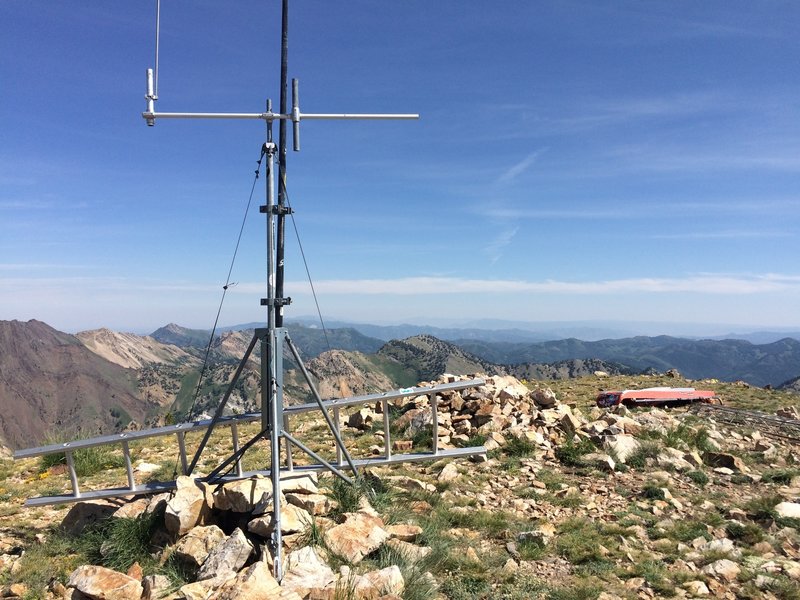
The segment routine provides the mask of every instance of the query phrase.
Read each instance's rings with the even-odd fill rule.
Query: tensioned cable
[[[307,276],[314,300],[320,322],[327,345],[328,351],[332,350],[327,331],[323,318],[306,258],[293,212],[290,212],[292,223]],[[291,209],[291,204],[288,192],[285,185],[285,181],[280,180],[279,183],[283,188],[284,195],[287,204]]]
[[[197,401],[207,367],[211,348],[227,292],[231,285],[230,280],[232,272],[238,252],[244,229],[251,204],[256,184],[259,178],[262,162],[266,152],[262,146],[260,157],[257,162],[257,167],[247,204],[231,261],[225,284],[223,286],[223,291],[214,323],[205,353],[203,365],[191,407],[188,416],[191,417]]]

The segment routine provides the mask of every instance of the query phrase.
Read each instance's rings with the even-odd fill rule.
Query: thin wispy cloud
[[[485,251],[489,257],[490,264],[494,265],[501,257],[504,250],[508,247],[519,230],[519,227],[515,226],[501,231],[498,236],[485,247]]]
[[[782,238],[789,237],[796,234],[785,231],[755,230],[730,230],[728,231],[702,231],[652,234],[647,236],[654,239],[671,240],[691,239],[700,240],[715,239],[719,240],[730,239],[759,239]]]
[[[408,296],[413,295],[491,294],[523,294],[528,293],[582,295],[600,295],[628,293],[658,294],[683,293],[723,295],[758,294],[785,291],[800,293],[800,275],[769,274],[753,275],[700,274],[677,278],[637,278],[576,282],[553,280],[538,281],[433,277],[415,277],[394,279],[327,280],[315,282],[315,289],[319,294],[388,295]],[[292,282],[286,285],[294,294],[307,293],[307,284]]]
[[[503,184],[511,182],[531,167],[536,161],[541,154],[542,151],[536,151],[526,156],[525,158],[508,168],[498,177],[497,182]]]
[[[596,203],[602,208],[587,208],[581,205],[570,207],[553,208],[483,205],[476,205],[471,210],[485,217],[504,220],[534,219],[573,220],[618,220],[651,219],[658,216],[673,216],[680,213],[696,215],[706,214],[718,217],[722,215],[796,215],[800,209],[800,199],[789,198],[785,199],[771,199],[716,201],[675,201],[665,200],[655,204],[651,201],[632,202],[628,199],[622,200],[605,200]],[[543,199],[540,205],[555,204]]]

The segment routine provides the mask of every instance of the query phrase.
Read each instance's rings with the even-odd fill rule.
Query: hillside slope
[[[193,356],[177,346],[160,342],[149,336],[142,336],[130,333],[117,332],[103,328],[95,330],[83,331],[76,334],[77,338],[94,353],[125,368],[138,369],[150,364],[171,364],[196,363],[197,361]]]
[[[108,432],[133,420],[143,423],[151,406],[138,398],[136,372],[102,358],[85,347],[77,337],[60,332],[41,322],[32,320],[27,322],[13,321],[0,321],[0,435],[11,447],[20,448],[35,445],[48,437],[88,436]]]

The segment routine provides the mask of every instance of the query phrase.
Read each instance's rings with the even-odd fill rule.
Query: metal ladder
[[[72,490],[69,494],[35,497],[25,500],[25,506],[53,505],[88,500],[154,494],[175,489],[176,481],[142,483],[136,484],[131,458],[130,443],[138,440],[175,435],[177,439],[181,472],[186,475],[189,465],[186,448],[186,433],[204,431],[213,425],[230,427],[235,458],[233,472],[215,478],[214,481],[224,482],[248,478],[257,475],[271,476],[270,470],[243,471],[240,454],[239,425],[261,421],[261,412],[238,415],[178,424],[138,431],[120,433],[20,450],[14,453],[14,460],[65,453]],[[384,442],[383,455],[372,457],[351,459],[358,468],[446,458],[455,458],[486,454],[484,446],[440,449],[438,439],[438,394],[478,387],[486,382],[482,379],[469,380],[424,387],[404,388],[387,392],[322,401],[323,410],[333,412],[333,422],[338,433],[342,409],[372,403],[381,402],[383,420]],[[390,416],[389,403],[401,399],[424,395],[428,397],[431,409],[432,431],[432,451],[393,454],[390,432]],[[80,489],[74,462],[74,452],[85,448],[111,445],[121,445],[127,476],[127,486],[86,491]],[[335,461],[326,461],[312,452],[311,456],[316,457],[318,462],[305,465],[294,465],[290,445],[302,444],[292,437],[286,447],[286,464],[280,472],[313,471],[347,469],[351,462],[344,460],[342,449],[337,443]],[[288,430],[289,416],[319,410],[316,402],[283,407],[284,429]],[[207,481],[209,477],[200,477],[200,481]],[[307,448],[301,448],[308,454]]]

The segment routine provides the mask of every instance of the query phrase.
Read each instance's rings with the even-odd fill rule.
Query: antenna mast
[[[286,174],[287,144],[287,120],[293,122],[293,150],[299,151],[299,126],[302,119],[418,119],[418,114],[304,114],[300,112],[298,84],[296,79],[292,81],[292,111],[288,110],[288,0],[282,0],[280,95],[279,113],[273,113],[271,100],[267,100],[266,111],[262,113],[159,113],[155,111],[156,92],[154,70],[147,69],[147,110],[141,115],[149,126],[154,126],[157,119],[256,119],[265,121],[267,126],[266,141],[263,147],[267,157],[267,204],[261,207],[267,221],[267,297],[260,300],[267,308],[267,327],[256,329],[255,335],[234,379],[238,376],[256,343],[260,343],[261,355],[261,433],[242,447],[242,452],[260,437],[269,437],[271,449],[271,475],[273,486],[273,528],[271,548],[274,559],[274,575],[280,582],[282,540],[280,522],[280,439],[286,439],[285,452],[291,469],[291,445],[295,446],[311,456],[337,475],[350,482],[350,478],[309,449],[287,431],[283,408],[283,355],[285,346],[295,358],[336,441],[340,455],[344,456],[353,474],[357,476],[357,470],[338,433],[338,424],[333,423],[296,348],[283,325],[283,307],[292,300],[284,297],[285,265],[285,217],[292,212],[287,201]],[[187,471],[193,471],[217,421],[221,418],[228,395],[225,395]],[[276,150],[278,155],[278,191],[277,205],[274,200],[273,166]],[[239,459],[235,454],[218,467],[208,478],[213,479],[229,464]],[[273,141],[272,126],[276,119],[279,123],[279,140],[277,149]],[[158,40],[160,25],[160,0],[157,0],[157,19],[156,64],[158,55]]]

